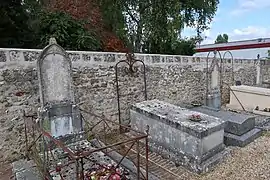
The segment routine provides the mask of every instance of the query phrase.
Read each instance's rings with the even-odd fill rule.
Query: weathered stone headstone
[[[71,61],[68,55],[63,48],[59,46],[54,38],[50,38],[50,43],[41,53],[37,63],[38,68],[39,84],[40,91],[41,111],[41,122],[44,129],[50,132],[52,136],[56,137],[65,136],[71,134],[76,134],[82,130],[82,125],[79,111],[75,105],[74,95],[71,72],[72,72]]]
[[[213,59],[207,75],[208,76],[210,80],[207,85],[208,87],[206,103],[206,107],[207,106],[211,108],[219,110],[221,106],[221,100],[220,83],[220,68],[218,61],[216,57],[216,51]]]
[[[219,74],[218,65],[215,64],[212,72],[211,73],[211,89],[213,89],[218,88],[219,82]]]

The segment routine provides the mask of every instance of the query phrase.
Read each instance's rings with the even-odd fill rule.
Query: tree
[[[8,36],[23,39],[18,41],[24,42],[24,47],[35,47],[40,44],[40,40],[46,41],[51,34],[59,36],[61,42],[67,46],[67,48],[84,49],[88,48],[83,45],[74,46],[74,40],[72,34],[78,37],[83,37],[80,42],[88,44],[90,49],[95,45],[99,48],[100,43],[103,51],[126,51],[129,46],[134,52],[155,53],[184,53],[177,47],[194,47],[194,38],[188,39],[181,39],[181,33],[184,27],[193,27],[197,29],[197,36],[200,37],[201,32],[208,28],[208,26],[216,12],[219,0],[191,0],[187,1],[179,0],[157,0],[153,1],[149,0],[81,0],[74,1],[66,0],[13,0],[15,1],[2,0],[8,4],[4,10],[5,15],[12,11],[16,11],[16,23],[7,16],[3,16],[7,18],[0,18],[1,27],[9,27],[1,24],[8,19],[10,26],[10,31],[5,28],[4,31],[12,34]],[[72,26],[81,28],[79,30],[75,28],[71,28],[68,24],[64,23],[63,18],[72,23]],[[44,12],[48,13],[50,12],[55,14],[46,14],[53,19],[51,23],[46,20],[46,16]],[[62,17],[58,16],[60,12],[70,15],[70,18],[66,16]],[[88,35],[94,38],[90,44],[90,39],[83,42]],[[65,32],[65,26],[69,27],[69,37]],[[54,28],[54,32],[44,26]],[[17,32],[24,30],[24,35]],[[85,27],[90,34],[86,35]],[[77,25],[73,20],[80,21]],[[11,4],[17,2],[16,7]],[[58,25],[58,20],[63,23]],[[85,19],[85,24],[80,22]],[[61,37],[64,33],[66,37]],[[21,20],[17,17],[23,17]],[[56,25],[51,24],[53,21]],[[190,49],[189,53],[194,50]],[[3,32],[3,37],[6,37]]]
[[[29,17],[26,11],[25,10],[21,0],[1,0],[0,5],[0,18],[1,16],[0,25],[0,47],[11,47],[9,48],[19,47],[23,48],[31,46],[32,40],[31,34],[32,34],[31,30],[27,24]]]
[[[101,51],[101,44],[99,40],[94,31],[87,30],[84,26],[84,22],[73,19],[71,16],[63,12],[42,12],[40,15],[40,20],[38,21],[39,27],[37,33],[39,38],[39,42],[38,46],[41,48],[47,45],[50,37],[55,37],[60,45],[64,48],[68,50],[90,50]]]
[[[227,43],[228,41],[228,35],[226,34],[222,34],[224,35],[219,34],[216,39],[215,42],[215,44],[223,43]]]
[[[50,1],[46,0],[49,1],[44,5],[48,11],[55,12],[64,12],[70,15],[75,19],[80,21],[84,20],[86,23],[85,25],[87,29],[91,31],[95,31],[99,37],[101,41],[103,51],[126,51],[125,45],[116,32],[122,31],[123,28],[116,26],[112,29],[109,22],[116,22],[122,20],[117,15],[121,9],[117,9],[117,1],[107,1],[109,7],[106,7],[107,13],[102,13],[104,7],[100,1],[96,0],[78,0],[74,1],[66,0],[54,0]],[[106,20],[105,21],[105,17],[109,18],[111,19]],[[110,13],[107,15],[105,14]]]
[[[106,5],[111,0],[101,0],[100,2],[104,5],[103,14],[107,14],[107,17],[113,17],[110,13],[115,14],[115,11],[119,11],[118,16],[123,16],[119,22],[112,21],[111,26],[118,30],[118,32],[123,32],[127,31],[126,38],[135,52],[157,53],[166,52],[165,49],[168,49],[169,43],[172,50],[172,44],[180,40],[180,36],[181,32],[185,26],[197,28],[198,35],[207,28],[212,19],[215,14],[219,0],[191,0],[187,1],[173,0],[166,0],[168,1],[160,0],[153,1],[147,0],[115,0],[114,3],[118,5],[114,10],[108,11],[106,10],[112,6]],[[122,27],[120,31],[117,27]],[[124,16],[124,22],[122,21]]]

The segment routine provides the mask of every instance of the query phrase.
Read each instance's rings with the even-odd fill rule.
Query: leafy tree
[[[163,52],[167,47],[169,43],[177,42],[180,38],[181,32],[185,26],[193,27],[197,28],[198,35],[204,30],[208,28],[208,26],[216,12],[219,0],[191,0],[187,1],[175,0],[158,0],[154,1],[146,0],[115,0],[114,3],[118,4],[118,8],[114,9],[114,11],[107,11],[106,8],[110,8],[110,6],[105,6],[108,2],[110,0],[101,0],[101,4],[104,4],[103,14],[107,14],[108,17],[113,17],[109,14],[118,11],[122,13],[124,17],[124,23],[122,18],[120,22],[114,22],[113,27],[121,27],[127,31],[126,38],[136,52],[140,52],[144,51],[153,53],[158,52]],[[123,27],[124,24],[127,27]],[[119,17],[120,13],[118,13]]]
[[[196,53],[195,48],[195,41],[192,39],[184,39],[182,40],[181,40],[177,42],[175,47],[173,48],[173,52],[172,54],[186,55],[191,56]]]
[[[215,44],[222,43],[227,43],[228,41],[228,35],[226,34],[222,34],[224,35],[219,34],[216,39]]]
[[[0,18],[1,16],[0,23],[0,47],[9,47],[11,48],[16,47],[20,47],[22,48],[31,46],[32,41],[32,37],[30,35],[32,34],[31,30],[28,26],[27,22],[28,22],[29,17],[26,11],[25,10],[21,0],[1,0],[0,3]]]
[[[49,38],[53,36],[57,39],[58,43],[66,49],[79,50],[101,50],[101,46],[100,41],[93,31],[87,30],[84,22],[75,20],[71,16],[61,12],[47,12],[41,5],[42,1],[32,0],[23,0],[25,1],[17,0],[3,0],[0,4],[0,11],[1,15],[0,26],[0,47],[23,48],[43,48],[48,42]]]
[[[57,41],[63,48],[71,50],[101,50],[101,44],[98,38],[94,32],[89,30],[84,27],[85,23],[74,19],[69,15],[65,13],[61,12],[44,12],[40,14],[40,19],[38,22],[39,27],[38,32],[39,42],[38,46],[43,47],[47,44],[50,37],[56,37]]]
[[[108,6],[103,6],[100,1],[96,0],[78,0],[74,1],[66,0],[45,0],[48,1],[44,3],[44,7],[52,12],[60,12],[58,11],[64,12],[70,15],[75,19],[80,21],[83,20],[87,22],[87,28],[91,31],[95,30],[97,34],[100,38],[102,45],[102,51],[126,51],[123,41],[118,37],[122,37],[119,35],[125,30],[121,27],[121,23],[118,23],[119,26],[111,26],[112,23],[117,22],[121,22],[121,17],[118,15],[122,13],[119,8],[115,0],[111,1],[107,1]],[[105,7],[107,12],[102,14],[102,12]]]
[[[170,0],[166,1],[158,0],[153,1],[147,0],[83,0],[72,1],[66,0],[22,0],[1,0],[1,12],[4,12],[0,22],[0,27],[4,27],[0,36],[0,45],[6,47],[11,47],[7,42],[6,37],[11,37],[22,44],[13,43],[12,47],[26,47],[30,48],[40,47],[44,45],[50,36],[56,36],[59,42],[64,48],[78,50],[95,50],[116,51],[123,51],[127,47],[131,47],[135,52],[177,54],[182,53],[191,55],[194,50],[194,39],[181,39],[181,33],[184,27],[196,27],[199,38],[201,32],[208,28],[208,26],[216,12],[219,0],[191,0],[187,1],[181,0]],[[82,23],[81,20],[85,20],[88,23]],[[50,13],[44,11],[50,9]],[[187,50],[187,46],[192,49]],[[182,51],[180,47],[186,50]]]

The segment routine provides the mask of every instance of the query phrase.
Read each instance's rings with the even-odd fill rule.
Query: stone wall
[[[27,113],[36,112],[39,105],[38,94],[38,84],[36,68],[36,60],[42,50],[10,49],[0,49],[0,88],[1,92],[0,101],[1,111],[2,115],[0,121],[1,125],[0,132],[0,160],[12,160],[20,155],[24,147],[23,142],[24,137],[20,110],[25,109]],[[146,66],[147,90],[148,99],[157,99],[174,104],[189,103],[195,101],[202,102],[205,96],[206,62],[206,58],[199,58],[180,56],[156,55],[136,54],[136,59],[143,60]],[[115,72],[115,64],[120,60],[125,59],[125,54],[118,53],[90,52],[80,52],[70,51],[68,53],[72,61],[73,69],[73,79],[76,92],[76,99],[80,102],[85,102],[82,106],[85,110],[90,110],[98,114],[102,114],[109,119],[117,121],[118,119]],[[119,78],[121,109],[121,116],[123,120],[129,119],[129,105],[137,102],[142,101],[144,96],[143,91],[144,87],[142,70],[142,66],[138,63],[138,69],[139,73],[127,74],[125,66],[119,67]],[[240,80],[242,84],[253,85],[256,79],[256,69],[253,60],[234,59],[234,72],[235,80]],[[231,62],[227,59],[224,64],[225,68],[225,72],[223,76],[228,84],[231,84]],[[228,89],[224,85],[223,97],[228,100]],[[90,119],[92,117],[85,117]],[[9,153],[3,153],[8,151]]]

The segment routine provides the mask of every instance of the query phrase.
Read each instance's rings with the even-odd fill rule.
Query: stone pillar
[[[257,60],[259,61],[255,64],[256,66],[256,73],[257,71],[256,80],[256,85],[258,86],[262,86],[263,76],[262,72],[262,68],[263,60]]]

